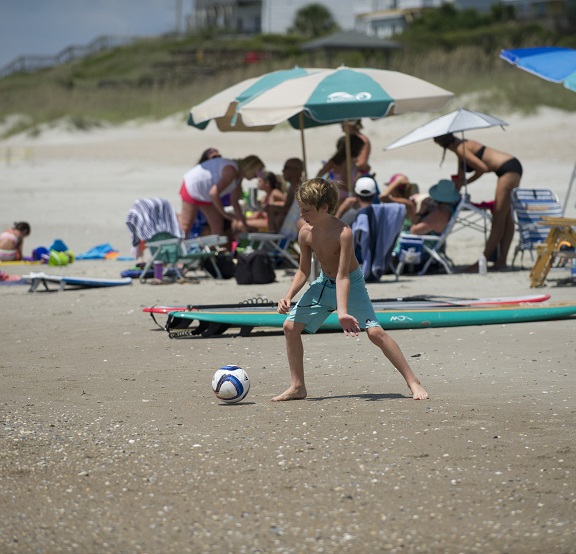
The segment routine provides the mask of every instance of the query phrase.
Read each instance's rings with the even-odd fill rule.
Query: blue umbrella
[[[533,47],[507,50],[501,52],[500,57],[522,69],[546,80],[556,83],[563,83],[564,87],[576,93],[576,49],[560,47]],[[564,203],[563,211],[565,211],[573,184],[576,177],[576,163],[573,169]]]
[[[503,50],[499,57],[518,67],[543,79],[556,83],[563,83],[564,87],[575,92],[576,92],[576,49],[560,47],[533,47],[529,48],[524,48]]]

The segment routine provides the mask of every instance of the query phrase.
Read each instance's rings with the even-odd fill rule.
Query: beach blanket
[[[76,257],[77,260],[84,260],[107,259],[111,253],[115,253],[117,252],[110,244],[106,243],[104,244],[98,245],[84,253],[78,254]]]

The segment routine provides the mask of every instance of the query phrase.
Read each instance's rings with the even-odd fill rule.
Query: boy
[[[301,251],[299,268],[285,297],[279,301],[277,311],[282,314],[289,314],[283,326],[291,378],[291,387],[271,400],[280,401],[304,399],[307,395],[304,379],[303,346],[301,335],[303,331],[314,333],[333,310],[337,309],[339,322],[346,336],[357,336],[361,328],[366,330],[369,338],[384,354],[402,375],[416,400],[428,398],[428,394],[412,371],[396,342],[385,332],[377,321],[364,281],[362,272],[354,253],[352,230],[333,215],[339,203],[339,188],[334,182],[316,178],[304,182],[297,191],[296,196],[305,224],[300,228],[298,240]],[[313,251],[322,267],[321,275],[311,285],[294,308],[290,311],[291,299],[303,288],[309,276]]]

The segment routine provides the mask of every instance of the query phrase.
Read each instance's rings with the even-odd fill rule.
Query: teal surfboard
[[[539,303],[535,304],[510,304],[475,306],[445,306],[409,308],[375,309],[378,321],[384,329],[409,329],[514,323],[550,320],[566,318],[576,314],[576,303]],[[181,320],[196,320],[200,325],[197,333],[192,330],[189,334],[200,334],[207,336],[220,333],[230,327],[240,327],[246,334],[255,327],[281,328],[286,317],[269,308],[262,308],[243,311],[233,310],[198,310],[174,312],[170,314],[167,331],[181,327]],[[341,330],[336,313],[332,313],[322,325],[321,330]]]

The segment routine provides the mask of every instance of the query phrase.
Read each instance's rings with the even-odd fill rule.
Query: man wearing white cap
[[[362,208],[372,205],[377,196],[378,191],[376,183],[374,179],[367,176],[358,178],[354,187],[355,196],[345,199],[337,209],[336,216],[349,226],[351,226]]]

